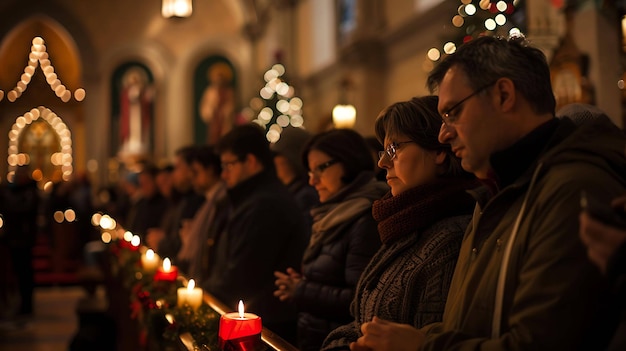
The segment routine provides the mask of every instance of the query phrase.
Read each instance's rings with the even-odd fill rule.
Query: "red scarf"
[[[419,232],[440,220],[449,217],[472,213],[475,201],[466,191],[479,185],[475,179],[469,180],[454,178],[440,180],[434,183],[415,187],[395,196],[388,193],[381,199],[373,202],[372,213],[374,218],[378,223],[379,234],[383,243],[387,243],[412,233]]]

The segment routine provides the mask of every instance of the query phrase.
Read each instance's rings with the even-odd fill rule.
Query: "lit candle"
[[[132,249],[130,250],[136,251],[138,250],[141,243],[141,240],[139,236],[134,234],[130,242],[131,244],[130,248]]]
[[[178,271],[177,267],[171,265],[171,262],[169,258],[165,258],[163,261],[163,265],[157,269],[157,271],[154,277],[154,281],[168,281],[172,282],[175,281],[178,275]]]
[[[160,258],[152,249],[148,249],[141,258],[142,266],[144,270],[144,271],[148,272],[153,273],[157,270],[158,267],[160,262]]]
[[[186,287],[182,287],[177,289],[177,304],[180,308],[186,304],[190,305],[194,310],[199,308],[202,303],[203,292],[201,288],[195,287],[195,283],[194,279],[190,279]]]
[[[227,313],[221,316],[219,327],[218,338],[219,348],[222,350],[234,351],[253,350],[259,349],[261,344],[261,336],[262,324],[260,316],[250,313],[244,313],[244,308],[243,301],[239,301],[238,312]]]

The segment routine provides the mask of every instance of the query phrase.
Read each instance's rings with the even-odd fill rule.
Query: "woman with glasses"
[[[365,270],[357,286],[356,295],[351,311],[354,317],[351,322],[334,330],[324,342],[323,350],[345,350],[361,336],[360,326],[375,317],[418,327],[441,320],[462,237],[470,218],[474,201],[465,190],[478,186],[476,180],[461,168],[460,160],[454,156],[449,145],[438,143],[438,135],[442,122],[437,110],[437,96],[426,96],[393,104],[381,112],[375,122],[376,137],[384,144],[384,151],[380,152],[378,165],[387,171],[386,180],[392,190],[373,205],[373,215],[377,222],[382,245]]]
[[[319,350],[324,339],[332,329],[351,321],[349,306],[354,296],[356,284],[363,270],[381,244],[371,210],[373,201],[382,197],[389,189],[386,183],[375,180],[373,160],[367,145],[362,136],[350,129],[336,129],[316,135],[304,146],[303,163],[309,172],[309,184],[315,188],[319,196],[320,204],[311,211],[313,222],[310,242],[304,254],[300,272],[291,267],[285,272],[275,272],[277,289],[274,294],[281,300],[293,302],[298,310],[298,348],[303,351]]]

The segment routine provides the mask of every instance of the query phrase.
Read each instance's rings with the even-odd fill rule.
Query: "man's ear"
[[[512,110],[515,107],[517,96],[514,82],[508,78],[501,78],[495,83],[497,94],[497,96],[500,108],[505,112]]]

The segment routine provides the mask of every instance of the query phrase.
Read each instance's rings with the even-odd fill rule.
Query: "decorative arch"
[[[9,133],[8,157],[9,171],[6,178],[11,180],[17,167],[25,165],[29,166],[33,179],[41,183],[45,183],[49,181],[56,182],[61,180],[68,181],[73,173],[73,157],[71,131],[58,115],[48,108],[40,106],[29,110],[21,116],[17,117]]]

